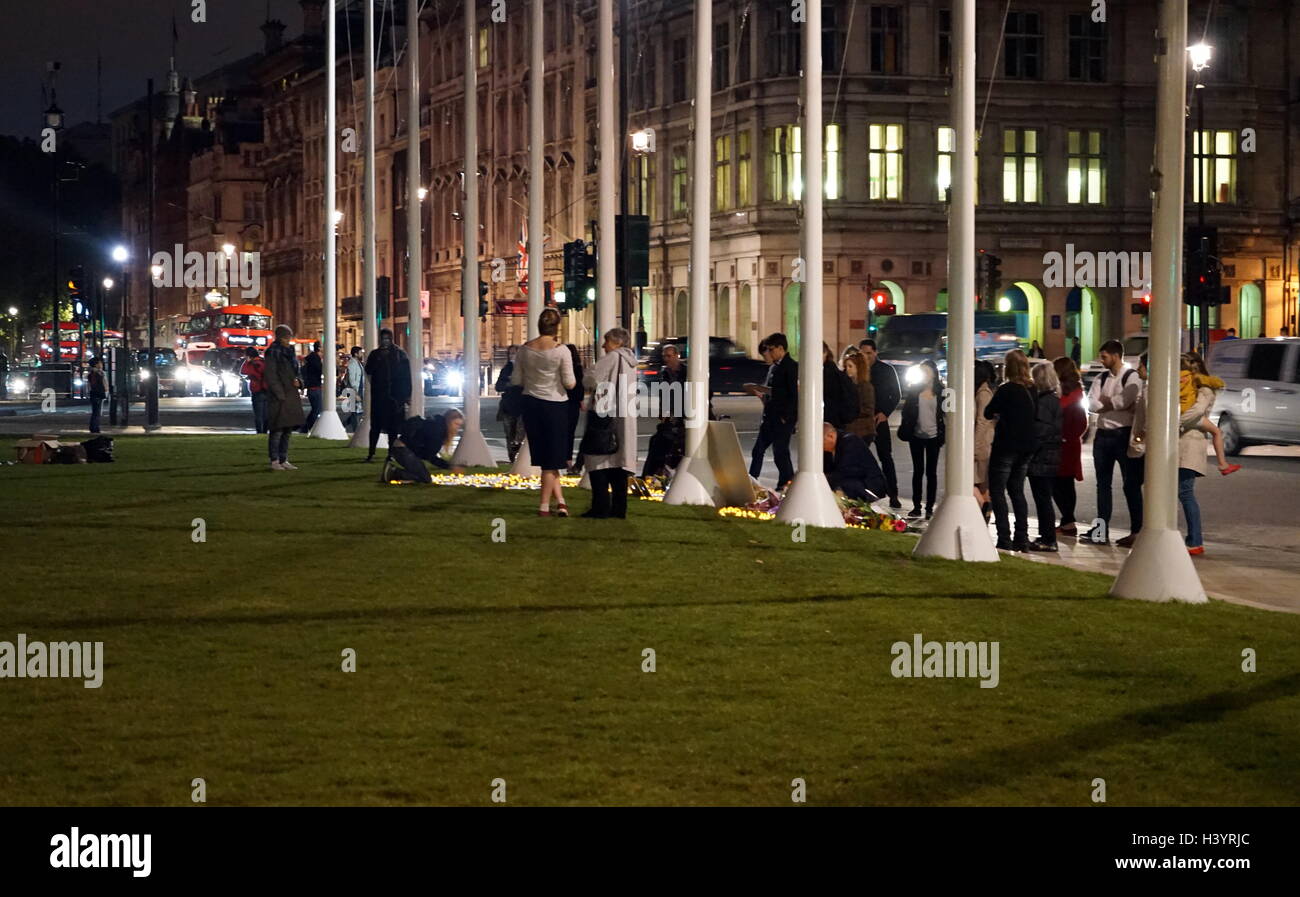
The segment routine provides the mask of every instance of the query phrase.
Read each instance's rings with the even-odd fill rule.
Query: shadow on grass
[[[1177,703],[1160,704],[1070,730],[1059,735],[961,755],[960,760],[919,769],[858,794],[853,801],[858,806],[938,804],[954,801],[986,789],[1002,787],[1017,779],[1053,769],[1059,764],[1079,761],[1085,754],[1113,747],[1162,739],[1188,726],[1220,722],[1227,714],[1300,694],[1300,673],[1291,673],[1240,691],[1221,691]],[[1080,782],[1080,805],[1085,803],[1086,783]]]
[[[460,617],[526,615],[557,613],[616,612],[735,607],[754,607],[897,599],[961,599],[986,600],[1006,597],[984,592],[955,593],[938,595],[932,591],[918,592],[833,594],[796,597],[776,597],[739,600],[619,603],[457,606],[435,607],[393,607],[257,614],[237,614],[205,617],[167,616],[85,617],[74,620],[30,620],[18,625],[52,630],[117,628],[142,625],[176,626],[190,628],[235,625],[281,625],[285,624],[378,621],[395,621]],[[1092,600],[1071,597],[1022,595],[1018,598],[1056,598],[1060,600]]]

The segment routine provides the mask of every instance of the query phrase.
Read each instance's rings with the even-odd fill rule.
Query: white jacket
[[[584,455],[584,465],[587,470],[595,470],[621,468],[632,473],[637,472],[637,416],[626,414],[635,396],[637,373],[635,356],[629,348],[622,347],[603,356],[596,364],[585,371],[583,384],[587,392],[586,406],[589,413],[598,406],[603,409],[609,404],[609,412],[617,418],[619,448],[613,455]],[[599,399],[595,394],[598,385],[607,382],[613,384],[611,391]]]

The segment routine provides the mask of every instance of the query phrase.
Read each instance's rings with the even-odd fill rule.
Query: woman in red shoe
[[[1207,469],[1206,450],[1206,433],[1200,429],[1201,421],[1213,406],[1215,399],[1214,390],[1207,386],[1198,386],[1193,404],[1182,411],[1179,421],[1178,464],[1178,496],[1187,525],[1185,543],[1191,555],[1200,555],[1204,553],[1200,508],[1194,492],[1196,479],[1205,475]],[[1184,353],[1180,360],[1180,370],[1186,372],[1197,372],[1199,359]]]

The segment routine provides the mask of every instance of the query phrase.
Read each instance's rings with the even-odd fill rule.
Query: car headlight
[[[241,378],[237,375],[231,372],[224,372],[221,376],[221,380],[224,387],[227,391],[231,391],[238,390],[241,385]]]
[[[908,386],[915,386],[922,382],[924,376],[920,365],[913,365],[907,369],[905,376],[905,381]]]
[[[176,373],[175,378],[178,381],[183,383],[187,381],[189,377],[189,371],[185,368],[179,368]]]
[[[83,386],[85,381],[81,378],[77,378],[73,380],[74,386],[80,387]]]
[[[144,380],[148,380],[150,377],[150,373],[148,369],[142,369],[139,373],[139,379],[143,381]]]
[[[449,387],[458,391],[463,386],[464,380],[463,372],[458,371],[451,371],[448,374],[446,379]]]

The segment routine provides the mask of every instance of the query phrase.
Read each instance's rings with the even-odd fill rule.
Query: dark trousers
[[[92,433],[100,433],[100,424],[103,402],[103,396],[92,396],[90,400],[90,410],[89,431]]]
[[[1047,544],[1052,544],[1056,542],[1056,523],[1053,505],[1053,493],[1057,478],[1053,476],[1029,476],[1030,487],[1035,503],[1038,520],[1038,541]]]
[[[877,423],[875,440],[873,440],[884,476],[890,500],[896,503],[898,496],[898,486],[896,470],[892,454],[890,431],[888,421]]]
[[[268,399],[266,391],[261,391],[251,394],[251,401],[255,430],[258,434],[267,432],[267,407]]]
[[[271,461],[286,462],[292,428],[280,428],[282,429],[268,431],[268,454]]]
[[[390,399],[381,399],[376,397],[372,398],[371,417],[369,424],[369,455],[373,456],[376,450],[378,440],[381,433],[386,434],[390,448],[399,437],[401,426],[403,422],[403,413],[400,405]]]
[[[1195,471],[1185,468],[1179,468],[1177,472],[1178,478],[1178,498],[1183,511],[1187,526],[1187,533],[1184,544],[1188,547],[1197,547],[1202,546],[1203,542],[1201,515],[1199,504],[1195,495],[1195,482],[1199,475]]]
[[[1024,492],[1024,487],[1032,452],[1011,452],[994,450],[990,462],[990,497],[994,512],[999,543],[1023,544],[1028,542],[1028,507]],[[1011,537],[1011,529],[1008,516],[1008,493],[1012,509],[1016,515],[1014,540]]]
[[[611,469],[590,470],[588,474],[592,492],[592,512],[599,516],[622,518],[626,518],[629,472],[621,468],[609,468]]]
[[[781,490],[794,478],[794,469],[790,452],[790,442],[796,425],[792,422],[770,421],[764,424],[769,430],[769,441],[772,448],[774,462],[778,472],[777,491]]]
[[[300,432],[309,433],[320,414],[322,409],[322,392],[320,387],[315,387],[307,389],[307,395],[310,406],[310,412]]]
[[[1127,454],[1131,429],[1126,427],[1113,429],[1098,429],[1094,438],[1093,452],[1097,490],[1097,516],[1106,523],[1108,530],[1112,511],[1112,484],[1114,468],[1118,462],[1123,482],[1123,490],[1130,517],[1132,534],[1140,532],[1143,522],[1143,504],[1142,489],[1144,474],[1144,458],[1129,458]]]
[[[912,478],[912,498],[914,507],[921,507],[922,483],[923,474],[927,481],[925,485],[925,505],[928,510],[933,510],[937,492],[937,469],[942,442],[939,438],[921,439],[914,437],[909,443],[913,467]],[[890,467],[892,470],[892,457]]]
[[[1075,523],[1075,511],[1077,502],[1076,483],[1074,476],[1056,476],[1053,482],[1053,494],[1057,508],[1060,510],[1060,525],[1066,525]]]
[[[749,470],[751,478],[757,479],[761,474],[764,458],[767,451],[771,444],[768,427],[761,422],[751,454],[751,462]]]

